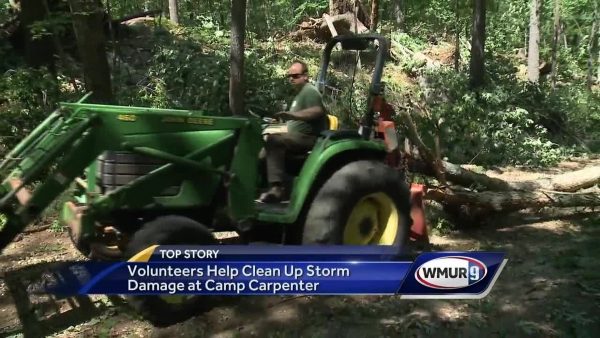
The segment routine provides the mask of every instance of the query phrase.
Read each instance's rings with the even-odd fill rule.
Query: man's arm
[[[297,119],[295,120],[310,121],[316,119],[324,115],[325,111],[321,105],[311,107],[293,112],[285,111],[287,112],[280,112],[275,116],[286,118]]]

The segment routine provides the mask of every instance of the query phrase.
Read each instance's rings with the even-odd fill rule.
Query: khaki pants
[[[282,183],[285,175],[285,159],[286,153],[305,153],[311,150],[316,142],[317,138],[316,136],[299,133],[284,133],[282,134],[273,134],[267,135],[265,147],[264,151],[265,151],[267,166],[267,175],[269,183]]]

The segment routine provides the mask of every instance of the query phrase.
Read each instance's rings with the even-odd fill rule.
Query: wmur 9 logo
[[[434,259],[423,264],[416,269],[415,276],[416,280],[421,284],[429,288],[450,290],[464,288],[475,284],[484,279],[488,272],[488,270],[484,263],[476,259],[462,256],[448,256]]]

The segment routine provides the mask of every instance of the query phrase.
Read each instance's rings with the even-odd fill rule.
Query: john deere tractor
[[[401,250],[408,239],[411,225],[409,195],[402,173],[386,164],[393,136],[382,131],[377,109],[382,97],[381,76],[389,44],[382,36],[374,35],[336,36],[324,49],[321,71],[317,83],[319,88],[325,88],[332,49],[339,43],[342,49],[377,51],[368,101],[359,129],[344,130],[339,128],[335,118],[331,117],[330,130],[324,131],[311,152],[304,154],[290,154],[287,165],[292,193],[288,202],[276,204],[262,204],[255,201],[266,184],[259,156],[264,140],[264,120],[259,117],[217,117],[200,111],[148,108],[84,103],[85,98],[76,103],[64,103],[8,154],[0,165],[0,172],[4,178],[0,193],[0,211],[7,218],[0,230],[0,249],[5,248],[24,227],[34,220],[58,197],[68,195],[59,219],[67,226],[74,244],[86,257],[99,260],[126,260],[153,244],[182,244],[195,245],[218,244],[215,232],[236,231],[242,243],[262,242],[301,244],[390,245]],[[156,325],[168,325],[185,317],[195,305],[193,301],[154,296],[132,297],[132,305]]]

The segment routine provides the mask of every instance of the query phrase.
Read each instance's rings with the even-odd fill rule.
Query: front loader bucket
[[[81,175],[85,175],[87,208],[84,223],[86,234],[93,234],[95,217],[108,215],[118,205],[130,208],[145,208],[156,199],[170,207],[190,206],[200,203],[208,204],[212,197],[195,187],[189,189],[192,193],[174,198],[163,198],[159,195],[171,185],[173,179],[198,179],[199,175],[205,175],[216,191],[220,180],[226,179],[228,186],[228,202],[232,217],[238,220],[246,220],[255,214],[253,201],[255,173],[248,166],[249,161],[255,161],[260,149],[260,127],[258,121],[250,119],[209,116],[200,111],[181,110],[92,104],[82,103],[83,99],[76,103],[61,103],[61,108],[52,114],[0,161],[0,213],[4,214],[5,224],[0,224],[0,253],[23,228],[33,221]],[[96,177],[95,162],[104,151],[124,151],[159,160],[163,165],[124,184],[114,184],[116,188],[102,195],[96,194]],[[226,159],[221,150],[235,152],[232,159]],[[213,161],[218,162],[220,166],[213,166]]]
[[[69,148],[74,148],[76,143],[80,143],[87,137],[83,136],[93,125],[94,117],[84,117],[62,111],[59,109],[51,114],[28,136],[17,145],[0,163],[0,176],[2,180],[0,188],[0,213],[6,215],[6,222],[0,225],[0,252],[31,222],[36,219],[50,202],[64,191],[75,177],[69,173],[73,170],[61,171],[61,165],[56,163],[67,153]],[[36,182],[53,167],[55,171],[42,182]],[[29,191],[28,187],[35,183],[38,187],[33,191]]]

